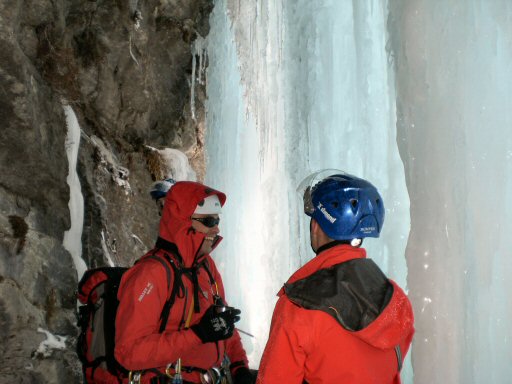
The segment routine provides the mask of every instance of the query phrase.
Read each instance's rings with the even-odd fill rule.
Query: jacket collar
[[[299,269],[288,279],[287,284],[289,284],[304,278],[321,269],[329,268],[334,265],[342,263],[346,261],[358,258],[366,258],[366,250],[363,248],[355,248],[347,244],[334,244],[334,246],[324,248],[311,260]],[[279,297],[284,294],[284,291],[282,287],[278,294]]]

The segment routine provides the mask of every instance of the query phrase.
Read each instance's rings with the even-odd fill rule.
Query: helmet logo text
[[[326,207],[323,207],[322,203],[319,202],[317,207],[322,213],[328,221],[332,224],[333,224],[337,219],[330,215],[325,208]]]

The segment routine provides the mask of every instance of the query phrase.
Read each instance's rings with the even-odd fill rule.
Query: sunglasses
[[[206,216],[208,217],[198,218],[192,218],[192,220],[195,220],[203,224],[204,225],[209,228],[212,228],[216,226],[220,223],[220,218],[218,218],[211,216]]]

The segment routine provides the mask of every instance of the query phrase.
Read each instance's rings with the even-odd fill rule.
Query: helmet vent
[[[356,214],[358,205],[358,200],[356,199],[351,199],[349,200],[353,213]]]
[[[332,207],[336,209],[337,207],[338,209],[339,203],[338,201],[334,201],[332,202],[331,203]]]

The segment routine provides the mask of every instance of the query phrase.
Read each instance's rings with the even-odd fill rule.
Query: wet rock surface
[[[107,265],[108,257],[118,265],[129,266],[155,243],[159,216],[147,192],[151,182],[161,175],[150,160],[155,148],[174,148],[186,153],[200,180],[205,171],[202,147],[204,125],[204,82],[196,81],[201,74],[194,68],[193,45],[208,33],[208,17],[214,5],[211,0],[47,1],[0,0],[0,113],[2,127],[0,141],[0,337],[0,383],[81,383],[81,371],[74,349],[78,331],[75,318],[77,273],[71,255],[62,245],[64,234],[70,227],[67,145],[66,140],[67,128],[63,105],[70,105],[77,116],[81,131],[77,170],[84,201],[84,218],[82,240],[82,256],[88,267]],[[40,345],[48,337],[46,332],[65,338],[65,348],[42,351]]]

